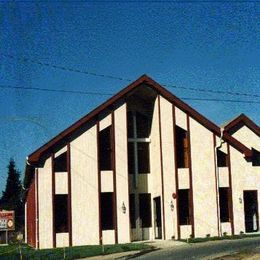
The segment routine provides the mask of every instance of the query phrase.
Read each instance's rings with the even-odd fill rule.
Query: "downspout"
[[[219,218],[218,221],[219,231],[218,229],[219,236],[222,236],[222,230],[220,216],[220,209],[219,192],[219,169],[217,161],[217,152],[222,146],[225,142],[223,139],[224,130],[225,129],[221,127],[220,130],[221,133],[220,138],[220,144],[215,146],[215,160],[216,178],[216,184],[217,190],[216,188],[217,204],[217,210]]]

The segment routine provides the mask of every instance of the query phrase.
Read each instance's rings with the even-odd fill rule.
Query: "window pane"
[[[142,223],[142,227],[151,227],[151,195],[150,193],[146,193],[144,194],[139,194],[139,206],[140,216]]]
[[[68,232],[68,196],[67,194],[65,195],[55,195],[55,217],[55,232],[58,233],[64,232]]]
[[[130,220],[131,228],[135,228],[136,226],[135,211],[135,194],[131,194],[129,195],[129,199],[130,215]]]
[[[107,127],[99,133],[99,162],[100,170],[112,170],[112,140],[111,127]]]
[[[177,126],[175,127],[176,143],[176,148],[177,166],[179,168],[188,168],[189,159],[189,155],[188,138],[187,131]]]
[[[135,166],[134,153],[134,143],[130,142],[128,142],[128,170],[129,174],[134,174],[135,170]]]
[[[127,114],[127,124],[128,130],[127,128],[128,132],[128,138],[132,138],[134,137],[133,126],[133,114],[130,110]]]
[[[219,188],[219,194],[220,212],[220,218],[221,222],[228,222],[230,221],[229,216],[229,188]]]
[[[111,192],[107,192],[105,193],[101,193],[101,222],[102,230],[110,230],[114,229],[113,210],[113,193]]]
[[[149,147],[149,143],[145,142],[139,142],[138,145],[138,172],[141,173],[149,173],[150,171],[150,164]]]
[[[218,167],[226,167],[227,165],[227,154],[221,151],[222,150],[217,150],[217,163]]]
[[[67,152],[65,152],[55,158],[54,159],[54,171],[57,172],[66,172],[67,170]]]
[[[150,130],[149,119],[148,117],[138,112],[136,112],[136,117],[137,137],[140,138],[148,138],[150,134]]]
[[[190,225],[190,201],[189,190],[187,189],[181,189],[183,190],[178,190],[178,198],[177,196],[178,202],[178,206],[179,224],[182,225]]]

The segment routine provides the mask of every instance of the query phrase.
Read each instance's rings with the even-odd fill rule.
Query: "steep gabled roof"
[[[63,141],[68,139],[72,134],[82,126],[99,115],[103,111],[113,106],[114,103],[124,98],[131,92],[135,89],[142,84],[147,85],[153,89],[159,94],[175,105],[177,107],[186,113],[191,117],[200,123],[218,136],[222,135],[221,134],[220,128],[212,122],[203,116],[184,102],[146,75],[143,75],[135,81],[122,90],[82,118],[73,124],[55,137],[28,156],[28,161],[30,164],[37,165],[42,155],[51,150],[56,146]],[[245,155],[245,157],[251,157],[252,151],[231,136],[225,132],[223,138],[235,148]]]
[[[255,124],[251,119],[244,114],[240,114],[239,116],[230,121],[226,124],[224,126],[225,131],[230,134],[232,134],[241,128],[241,127],[246,126],[253,131],[256,135],[260,136],[260,127]]]

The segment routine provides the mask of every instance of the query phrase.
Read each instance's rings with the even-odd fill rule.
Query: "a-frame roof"
[[[55,137],[28,156],[28,163],[36,166],[42,156],[49,151],[54,149],[57,145],[66,140],[77,130],[89,121],[94,119],[101,113],[106,109],[112,107],[114,103],[120,100],[125,98],[134,90],[143,84],[147,85],[170,102],[193,118],[204,126],[218,136],[222,135],[219,127],[215,124],[203,116],[184,102],[146,75],[143,75],[112,97],[82,118],[73,124]],[[245,146],[226,132],[225,131],[223,139],[229,143],[235,148],[245,155],[245,157],[252,157],[252,151]]]
[[[224,126],[225,131],[230,134],[232,134],[241,128],[241,127],[246,126],[257,135],[260,136],[260,127],[255,124],[251,119],[244,114],[240,114],[239,116],[230,121],[226,124]]]

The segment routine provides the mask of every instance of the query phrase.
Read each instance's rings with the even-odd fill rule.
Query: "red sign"
[[[15,228],[15,212],[13,211],[8,211],[2,210],[4,211],[0,211],[0,230],[14,230]]]

